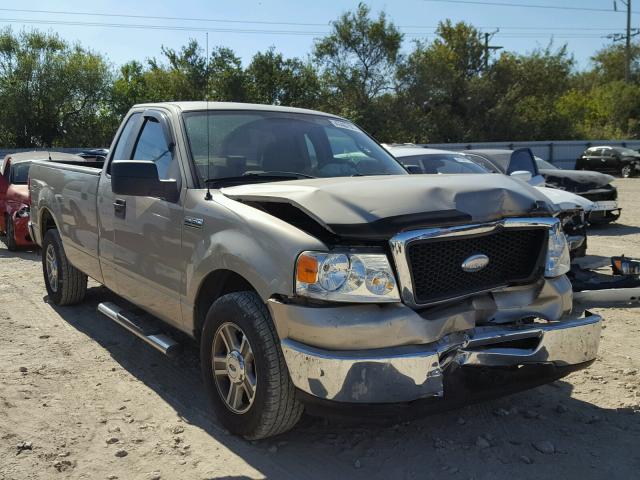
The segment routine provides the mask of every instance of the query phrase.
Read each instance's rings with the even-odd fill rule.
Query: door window
[[[159,122],[153,118],[147,118],[144,123],[139,137],[133,152],[133,160],[144,160],[153,161],[156,165],[158,175],[160,179],[177,179],[178,172],[177,167],[177,162],[168,146],[163,130]]]
[[[134,113],[128,119],[119,137],[111,160],[124,160],[128,159],[132,144],[133,144],[136,132],[135,128],[138,124],[141,113]],[[107,168],[107,173],[110,174],[111,170],[111,166],[110,162]]]

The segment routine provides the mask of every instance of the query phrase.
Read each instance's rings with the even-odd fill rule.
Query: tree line
[[[638,138],[640,134],[640,43],[632,46],[631,82],[624,83],[625,53],[621,45],[607,46],[593,55],[590,69],[579,71],[567,46],[540,48],[526,54],[505,51],[489,60],[482,33],[470,23],[440,22],[434,41],[417,41],[408,53],[402,54],[403,34],[383,12],[374,15],[364,3],[334,20],[330,34],[317,40],[308,58],[286,58],[272,47],[255,54],[245,66],[232,49],[222,46],[211,49],[208,59],[201,44],[194,39],[178,50],[162,47],[160,59],[133,60],[114,70],[106,57],[76,44],[71,45],[53,32],[0,30],[0,147],[107,146],[124,113],[135,103],[181,100],[198,100],[250,102],[310,108],[334,113],[351,119],[382,142],[440,143],[445,142]]]

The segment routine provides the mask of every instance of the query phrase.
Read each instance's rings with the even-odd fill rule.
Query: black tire
[[[42,254],[43,274],[46,287],[50,301],[57,305],[71,305],[81,302],[85,298],[87,287],[87,276],[79,270],[69,263],[64,251],[59,233],[56,229],[48,229],[44,237],[42,247]],[[52,285],[49,276],[49,272],[50,268],[47,264],[47,256],[50,252],[56,260],[55,271],[52,270],[53,281],[57,284]]]
[[[269,312],[257,293],[245,291],[232,293],[223,296],[213,303],[208,312],[201,338],[201,365],[204,385],[218,419],[232,433],[252,440],[265,438],[282,433],[292,428],[299,421],[304,407],[298,402]],[[256,381],[255,396],[245,413],[235,413],[227,405],[214,379],[213,370],[213,351],[216,334],[222,326],[230,324],[240,329],[247,339],[253,354]]]
[[[8,251],[15,251],[17,248],[17,246],[15,238],[15,234],[12,220],[10,216],[7,216],[5,223],[6,229],[6,234],[5,241]]]
[[[630,165],[626,165],[622,166],[621,171],[620,173],[622,178],[630,178],[632,175],[632,166],[629,164]]]

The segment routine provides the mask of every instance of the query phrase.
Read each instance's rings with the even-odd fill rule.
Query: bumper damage
[[[521,325],[501,325],[485,326],[446,335],[437,341],[426,345],[411,345],[382,349],[339,351],[312,347],[290,339],[282,340],[283,353],[294,385],[303,392],[317,398],[337,402],[368,404],[411,402],[420,399],[445,397],[446,372],[455,371],[473,375],[473,371],[515,369],[515,381],[518,377],[517,370],[522,367],[537,367],[569,370],[573,367],[585,366],[595,359],[600,339],[601,317],[587,312],[585,317],[553,322],[544,322]],[[522,368],[523,375],[531,369]]]
[[[620,217],[622,209],[618,206],[617,200],[608,200],[606,201],[595,201],[593,209],[588,213],[587,218],[588,222],[594,224],[603,223],[607,223],[615,221]]]

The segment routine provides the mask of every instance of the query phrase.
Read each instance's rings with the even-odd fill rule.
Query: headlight
[[[298,258],[296,266],[296,293],[302,296],[340,302],[400,302],[398,287],[386,254],[303,252]]]
[[[16,217],[19,218],[25,218],[29,216],[30,209],[29,206],[22,206],[16,213]]]
[[[567,242],[565,236],[562,231],[560,221],[551,227],[549,231],[548,249],[547,254],[545,272],[545,277],[556,277],[562,275],[570,270],[570,257]]]

